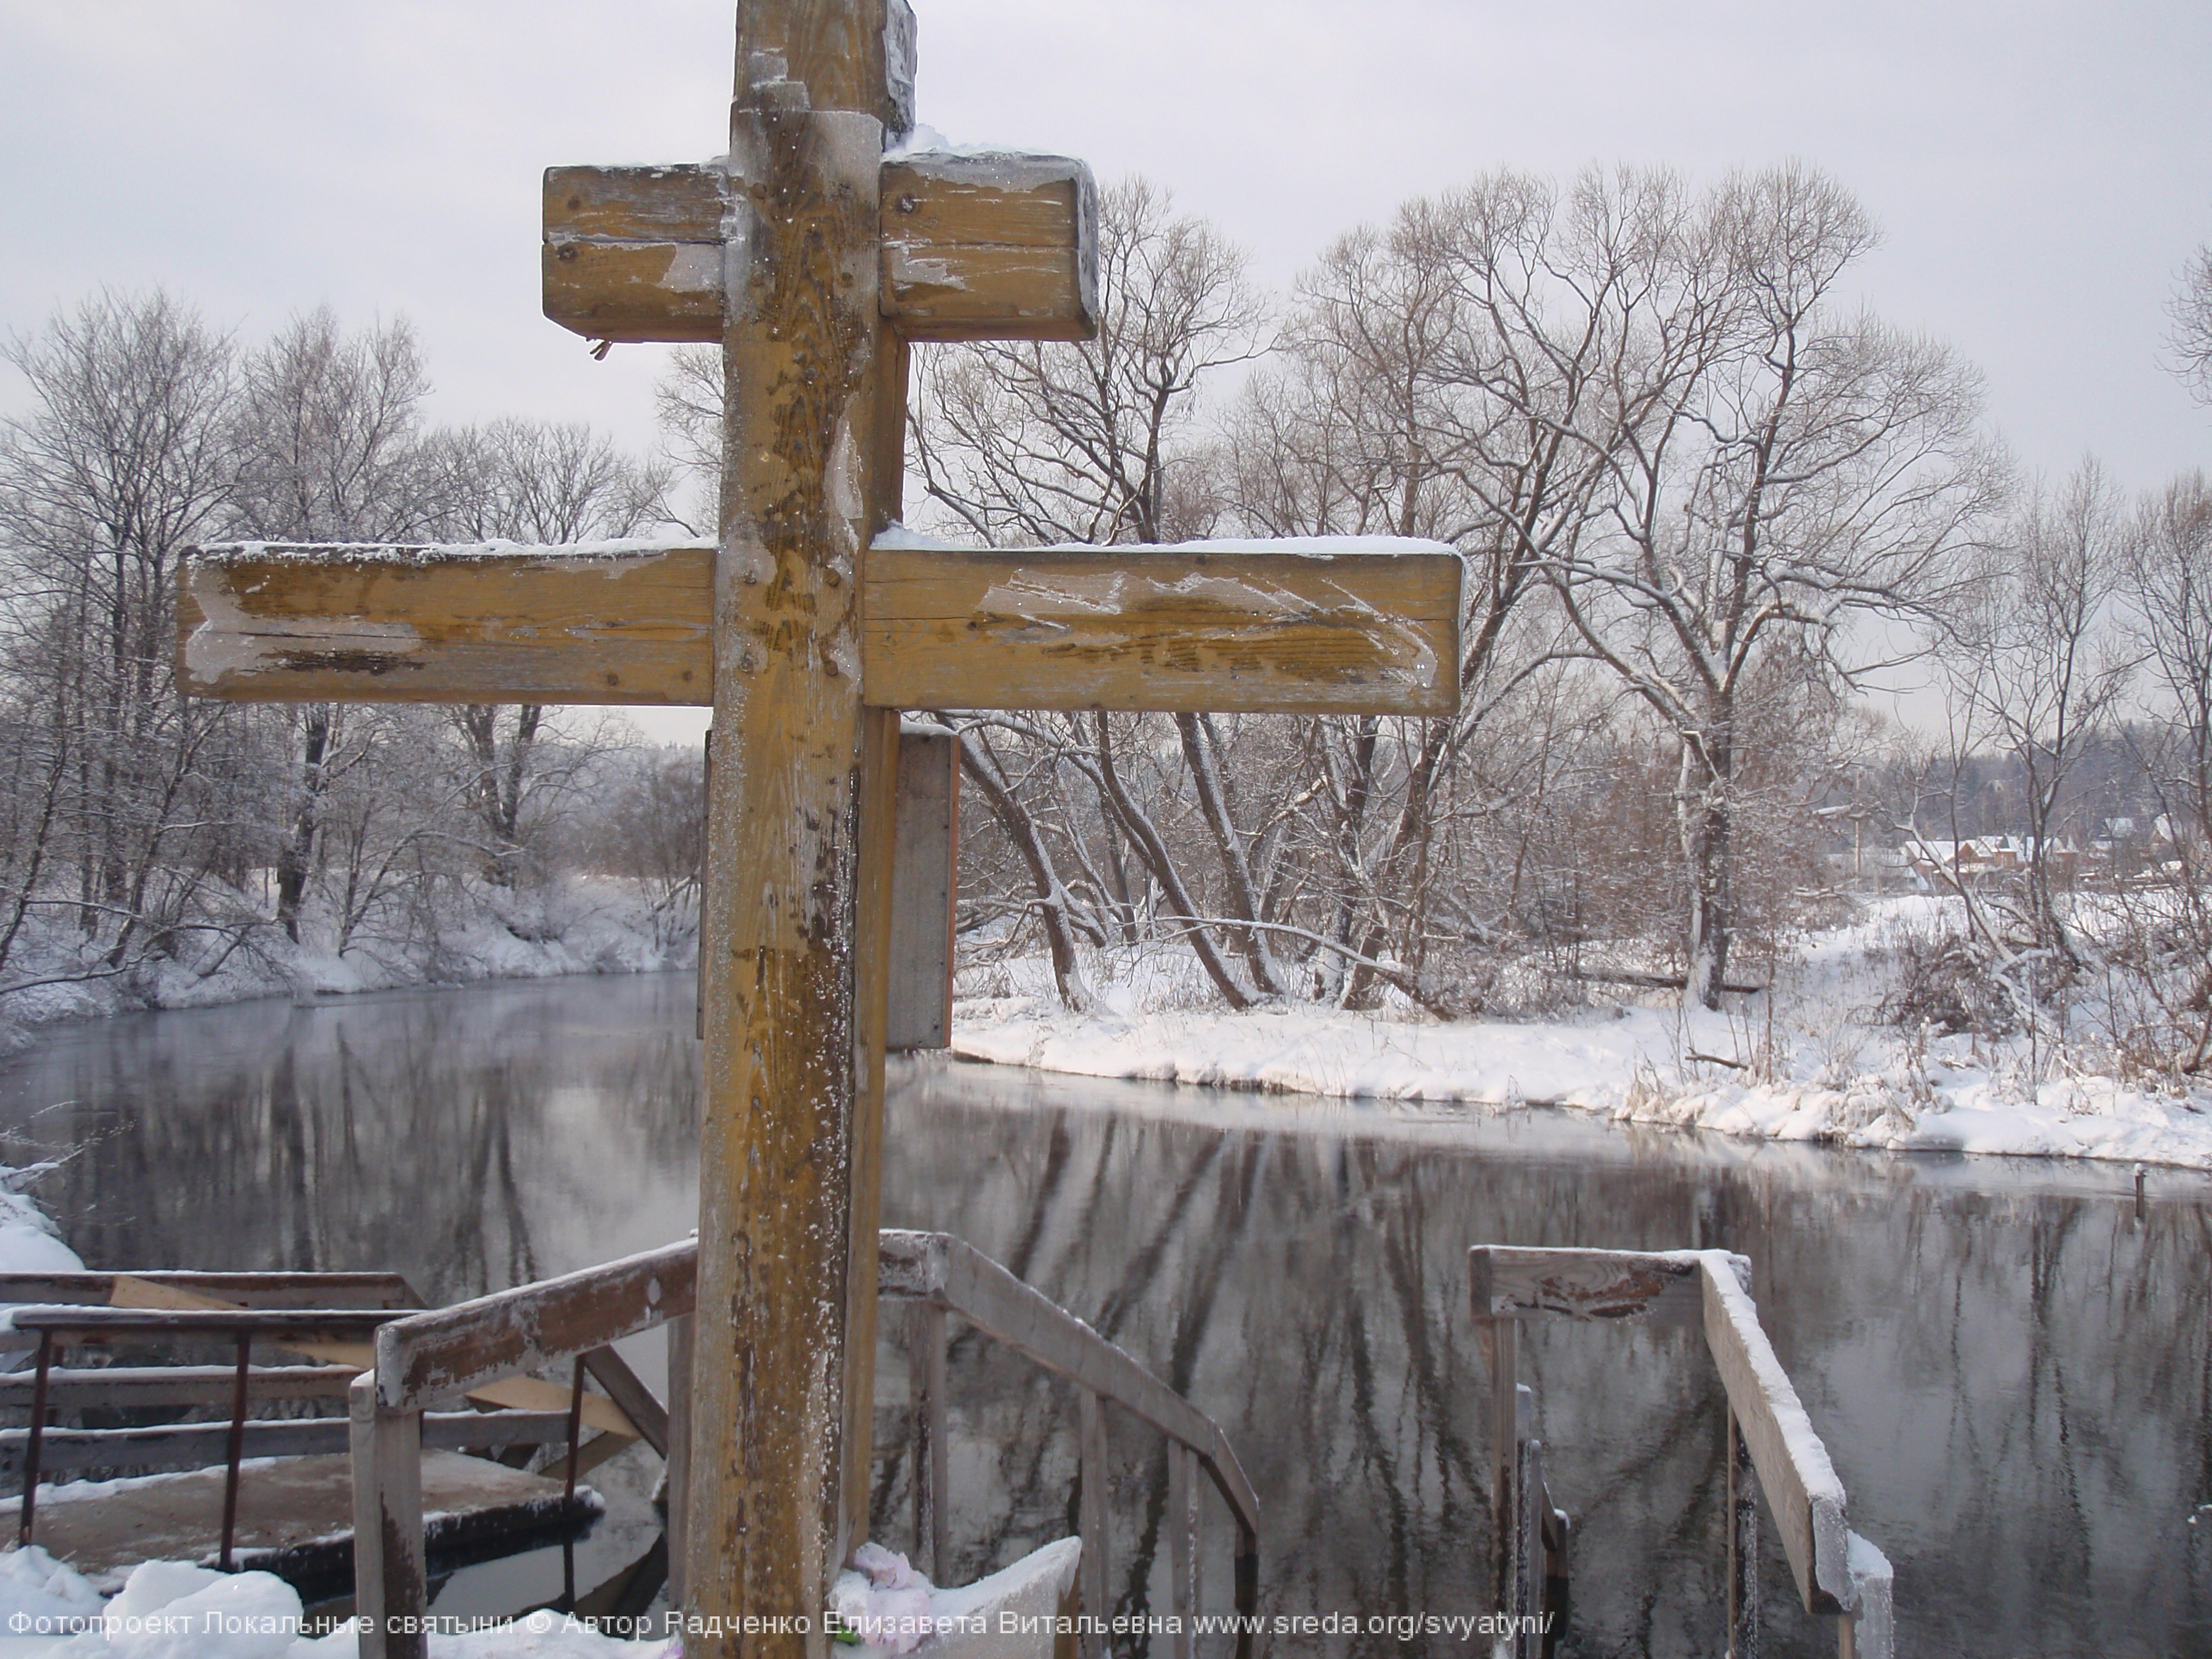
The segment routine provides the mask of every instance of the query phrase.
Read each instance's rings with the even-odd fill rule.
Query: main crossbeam
[[[1373,538],[1011,550],[951,549],[896,531],[878,538],[862,560],[860,680],[868,706],[900,708],[1019,708],[1419,714],[1449,712],[1456,700],[1462,561],[1441,544]],[[179,608],[179,684],[191,694],[243,700],[707,704],[713,699],[713,547],[631,540],[577,547],[240,544],[198,551],[182,567]]]

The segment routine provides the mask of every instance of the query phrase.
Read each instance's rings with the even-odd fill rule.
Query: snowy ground
[[[963,972],[952,1045],[962,1057],[1073,1073],[1377,1101],[1577,1109],[1626,1121],[1695,1127],[1741,1136],[1839,1143],[1849,1147],[2070,1157],[2212,1169],[2212,1094],[2166,1092],[2124,1082],[2097,1065],[2095,1043],[1927,1036],[1883,1026],[1872,1015],[1883,996],[1881,947],[1899,927],[1926,925],[1925,901],[1891,901],[1856,925],[1810,938],[1779,975],[1771,1014],[1762,997],[1726,1012],[1680,1011],[1672,993],[1653,993],[1536,1020],[1487,1019],[1444,1024],[1402,1007],[1369,1015],[1308,1005],[1273,1006],[1234,1014],[1206,997],[1181,957],[1097,957],[1088,965],[1104,1012],[1078,1018],[1059,1006],[1043,960],[1022,958]]]
[[[179,1562],[152,1562],[137,1567],[119,1594],[106,1601],[73,1570],[36,1546],[0,1553],[0,1633],[1,1659],[351,1659],[359,1638],[350,1622],[320,1635],[303,1635],[302,1604],[290,1585],[266,1572],[227,1574]],[[831,1608],[846,1636],[837,1650],[855,1658],[1031,1659],[1051,1650],[1051,1638],[1007,1636],[1006,1630],[1055,1613],[1079,1564],[1080,1545],[1065,1538],[968,1587],[939,1589],[915,1571],[902,1557],[873,1545],[865,1545],[832,1590]],[[497,1626],[429,1637],[430,1659],[681,1659],[681,1637],[611,1635],[568,1615],[541,1611]]]
[[[611,878],[568,878],[529,893],[475,889],[444,918],[435,937],[398,942],[364,937],[340,954],[314,939],[329,930],[311,916],[306,943],[295,945],[270,925],[214,962],[189,963],[156,957],[122,975],[106,975],[100,962],[77,960],[74,930],[61,927],[46,939],[27,934],[11,956],[4,979],[27,988],[0,998],[0,1053],[21,1047],[43,1025],[143,1010],[212,1006],[273,995],[338,994],[414,986],[687,968],[696,961],[696,903],[677,915],[658,915],[636,883]]]

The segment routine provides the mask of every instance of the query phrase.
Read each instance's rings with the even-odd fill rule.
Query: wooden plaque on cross
[[[193,556],[180,572],[179,681],[191,694],[252,700],[712,704],[714,744],[701,948],[705,1048],[691,1460],[679,1476],[682,1598],[697,1620],[821,1613],[831,1578],[867,1534],[893,797],[901,709],[1031,708],[1443,714],[1457,704],[1462,562],[1436,543],[1328,541],[1003,550],[943,547],[899,529],[908,344],[920,340],[1087,338],[1097,322],[1094,190],[1086,168],[1060,157],[910,154],[914,27],[904,0],[742,0],[729,154],[701,167],[550,170],[543,254],[547,315],[592,341],[720,341],[726,365],[725,462],[717,544],[634,541],[577,547],[230,546]],[[819,1641],[746,1638],[742,1651],[799,1651]],[[687,1641],[687,1654],[741,1650],[734,1636]]]

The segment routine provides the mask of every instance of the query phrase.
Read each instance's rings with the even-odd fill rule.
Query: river
[[[1048,1076],[930,1059],[893,1063],[884,1221],[957,1232],[1130,1349],[1224,1425],[1261,1502],[1264,1612],[1474,1613],[1489,1581],[1482,1372],[1467,1310],[1466,1247],[1477,1243],[1735,1249],[1751,1257],[1764,1321],[1847,1486],[1852,1522],[1895,1563],[1901,1652],[1989,1656],[2212,1654],[2212,1261],[2204,1177],[2155,1170],[2139,1212],[2124,1168],[1850,1152],[1604,1125],[1569,1113],[1422,1114]],[[76,1148],[36,1193],[92,1267],[400,1270],[437,1302],[586,1265],[680,1237],[694,1224],[698,1060],[688,976],[553,981],[139,1016],[58,1030],[0,1065],[0,1121],[10,1161]],[[1524,1342],[1555,1496],[1576,1517],[1571,1654],[1690,1655],[1717,1650],[1723,1574],[1721,1404],[1709,1363],[1687,1336],[1555,1325]],[[969,1338],[952,1351],[954,1541],[965,1576],[1067,1530],[1073,1402],[1017,1358]],[[1164,1460],[1146,1431],[1115,1422],[1115,1564],[1121,1612],[1143,1606],[1165,1492]],[[887,1341],[878,1423],[880,1532],[907,1543],[901,1358]],[[1832,1653],[1830,1627],[1797,1613],[1771,1525],[1764,1567],[1770,1654]],[[1328,1638],[1328,1653],[1468,1653],[1455,1640]],[[448,1611],[524,1594],[493,1572],[446,1593]],[[1209,1593],[1225,1594],[1227,1528],[1212,1528]]]

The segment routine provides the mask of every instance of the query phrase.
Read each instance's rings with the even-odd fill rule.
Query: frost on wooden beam
[[[544,176],[543,296],[545,316],[586,337],[622,342],[720,342],[723,330],[723,221],[728,182],[726,173],[708,166],[550,167]]]
[[[908,339],[1086,339],[1096,331],[1096,190],[1087,167],[1069,158],[915,152],[885,161],[881,172],[883,313]],[[720,342],[724,305],[723,245],[730,179],[715,166],[549,168],[544,178],[544,312],[553,320],[587,338],[621,341]]]
[[[1012,550],[955,550],[894,532],[870,548],[862,563],[862,678],[872,707],[1426,714],[1455,708],[1462,566],[1442,544],[1376,538]],[[246,546],[204,550],[185,562],[179,592],[179,684],[190,694],[253,700],[704,703],[711,700],[712,548],[614,542],[596,548]]]
[[[871,549],[866,572],[862,660],[869,701],[892,707],[1432,714],[1456,708],[1462,568],[1458,555],[1439,543],[1382,538],[1198,543],[1158,546],[1065,547],[1023,551],[950,550],[895,534]]]
[[[1087,340],[1097,332],[1096,188],[1087,166],[1067,157],[915,153],[886,163],[882,171],[882,307],[909,340],[1016,339]]]
[[[712,702],[712,549],[631,541],[580,547],[288,545],[250,544],[199,550],[182,564],[178,605],[179,688],[191,695],[253,700],[703,704]]]

